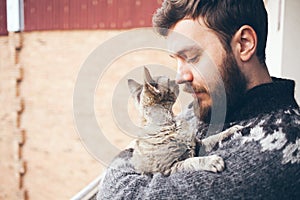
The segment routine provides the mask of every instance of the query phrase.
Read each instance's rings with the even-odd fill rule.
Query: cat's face
[[[171,111],[172,107],[176,100],[179,93],[179,87],[176,83],[175,80],[171,80],[167,77],[163,76],[154,77],[152,78],[148,69],[144,67],[144,84],[140,84],[135,81],[131,79],[128,80],[128,84],[131,94],[135,101],[135,103],[139,110],[143,113],[142,110],[148,107],[161,106],[165,109]]]

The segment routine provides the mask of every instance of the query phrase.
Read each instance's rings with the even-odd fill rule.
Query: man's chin
[[[207,103],[210,99],[210,95],[206,92],[199,92],[195,93],[192,93],[192,96],[197,99],[198,99],[199,102],[206,102],[207,100]]]
[[[209,123],[209,122],[211,115],[211,106],[210,106],[206,103],[202,101],[199,98],[195,98],[193,102],[193,108],[195,116],[201,121],[206,122],[204,123]]]

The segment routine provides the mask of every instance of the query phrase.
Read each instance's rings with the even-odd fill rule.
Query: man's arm
[[[133,167],[129,161],[133,151],[127,150],[123,151],[112,163],[108,170],[102,186],[98,195],[98,199],[202,199],[235,199],[248,198],[259,199],[257,198],[272,199],[297,197],[300,192],[298,191],[300,174],[298,165],[287,164],[281,165],[282,157],[279,151],[269,151],[261,152],[261,146],[256,142],[249,142],[240,146],[240,142],[233,141],[214,153],[224,158],[227,168],[222,173],[215,173],[199,171],[176,173],[166,177],[158,173],[152,176],[142,175],[135,172]]]

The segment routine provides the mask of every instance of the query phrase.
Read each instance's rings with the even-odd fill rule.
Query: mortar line
[[[26,130],[22,128],[22,122],[21,124],[22,117],[25,107],[24,99],[22,97],[21,90],[21,86],[23,79],[23,69],[20,63],[20,55],[23,45],[23,37],[22,32],[10,32],[9,37],[13,62],[13,67],[15,68],[14,73],[15,71],[15,88],[16,108],[17,113],[16,118],[16,137],[17,149],[15,153],[18,155],[14,156],[17,158],[17,171],[19,184],[19,198],[26,200],[28,199],[28,194],[24,184],[24,181],[26,173],[26,163],[23,157],[23,148],[26,141]]]

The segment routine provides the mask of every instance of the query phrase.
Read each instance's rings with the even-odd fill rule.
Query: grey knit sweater
[[[216,154],[222,157],[226,164],[226,169],[220,173],[214,173],[203,171],[197,171],[177,173],[167,177],[159,173],[152,175],[143,175],[136,173],[129,160],[132,155],[132,149],[126,150],[120,153],[113,161],[107,170],[105,178],[101,187],[98,193],[98,199],[203,199],[300,199],[300,110],[294,98],[294,82],[289,80],[277,79],[273,78],[273,83],[265,84],[251,89],[234,109],[227,114],[225,128],[237,124],[246,127],[226,141],[221,145],[214,148],[209,154]],[[206,124],[200,123],[197,135],[200,139],[206,136],[208,127]],[[192,118],[192,115],[187,114],[187,118]]]

